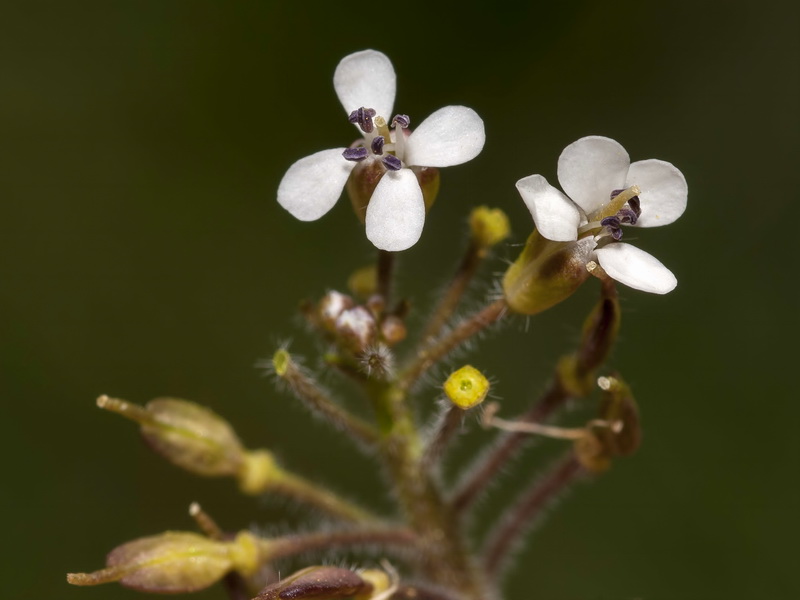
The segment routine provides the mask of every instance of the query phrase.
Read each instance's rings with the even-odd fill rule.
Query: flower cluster
[[[314,512],[313,524],[323,517],[323,526],[271,536],[251,530],[225,531],[195,502],[189,509],[200,532],[169,531],[136,539],[114,548],[99,571],[68,574],[69,583],[83,586],[112,582],[150,593],[184,593],[222,583],[231,599],[476,600],[499,598],[505,571],[532,522],[540,520],[560,494],[577,481],[601,475],[619,459],[635,452],[641,443],[639,411],[631,389],[618,370],[607,367],[622,322],[616,283],[662,295],[676,288],[676,277],[653,256],[623,241],[628,228],[662,226],[677,220],[687,208],[687,183],[678,168],[657,159],[631,162],[625,149],[612,138],[586,136],[567,146],[559,157],[557,174],[563,193],[538,174],[519,179],[516,186],[536,225],[516,260],[509,265],[500,281],[484,292],[490,300],[474,313],[463,318],[463,301],[492,252],[510,236],[510,220],[502,210],[481,205],[470,210],[464,256],[419,333],[408,318],[414,305],[394,292],[394,253],[412,247],[420,238],[426,216],[439,190],[439,168],[465,163],[480,154],[485,142],[483,121],[472,109],[458,105],[441,108],[412,129],[410,116],[393,113],[396,79],[390,60],[378,51],[367,50],[345,57],[336,68],[333,87],[359,137],[352,145],[321,151],[292,164],[278,186],[278,203],[300,220],[312,221],[329,212],[345,188],[370,240],[379,250],[375,266],[358,268],[348,280],[349,293],[330,288],[318,300],[301,303],[307,329],[323,350],[316,372],[282,346],[265,363],[278,387],[383,465],[388,496],[396,502],[392,515],[384,516],[292,470],[266,448],[248,449],[227,419],[187,399],[158,398],[142,406],[103,395],[96,404],[135,422],[148,446],[177,467],[196,476],[233,478],[244,495],[276,495]],[[592,276],[599,278],[600,297],[585,319],[578,344],[558,359],[546,389],[517,419],[498,419],[499,403],[490,400],[495,382],[478,368],[480,356],[444,375],[441,365],[457,349],[471,349],[479,334],[511,315],[537,315],[567,298]],[[570,442],[557,460],[536,469],[542,476],[521,486],[514,501],[489,524],[477,549],[464,524],[501,474],[513,467],[526,435],[541,435]],[[504,433],[468,464],[453,464],[462,474],[454,483],[438,475],[454,439],[475,421]],[[380,567],[345,568],[329,564],[367,548]],[[336,395],[352,388],[371,408],[360,415]],[[567,427],[554,422],[573,404],[586,419]],[[316,451],[314,435],[300,435],[295,442],[308,453]],[[321,563],[308,563],[311,553],[323,553]]]

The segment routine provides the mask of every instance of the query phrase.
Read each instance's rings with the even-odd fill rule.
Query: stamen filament
[[[622,191],[617,195],[607,204],[598,211],[592,214],[591,217],[594,220],[601,220],[604,218],[615,215],[621,209],[623,205],[631,199],[641,194],[641,189],[636,185],[634,185]]]

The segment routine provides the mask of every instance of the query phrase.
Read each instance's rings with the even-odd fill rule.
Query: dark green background
[[[352,269],[372,261],[372,250],[345,201],[315,224],[295,221],[274,202],[279,179],[293,161],[314,151],[348,144],[353,133],[332,90],[331,76],[340,57],[371,46],[390,55],[399,77],[396,108],[420,119],[446,103],[473,106],[486,121],[487,145],[478,160],[443,172],[443,188],[420,243],[402,256],[399,288],[423,310],[458,258],[468,208],[480,202],[502,207],[512,217],[515,244],[529,233],[532,223],[512,184],[520,177],[539,172],[555,182],[555,163],[563,146],[586,134],[603,134],[621,141],[634,160],[655,157],[676,163],[689,181],[689,210],[674,226],[639,233],[637,244],[661,258],[678,276],[679,288],[664,298],[623,289],[624,329],[612,363],[632,382],[643,412],[646,441],[640,453],[569,497],[536,534],[509,582],[507,598],[580,599],[788,598],[797,593],[798,447],[796,241],[799,15],[791,2],[554,2],[362,3],[101,1],[4,2],[0,11],[0,296],[3,484],[0,490],[3,598],[124,599],[141,596],[117,586],[78,590],[64,584],[64,572],[100,568],[105,552],[123,541],[168,529],[191,529],[185,507],[199,499],[227,527],[283,528],[279,508],[236,495],[232,481],[200,480],[167,465],[140,444],[133,426],[92,406],[101,392],[141,402],[162,394],[194,399],[229,417],[249,445],[273,448],[289,466],[333,484],[351,496],[387,506],[371,463],[276,391],[253,365],[286,339],[315,366],[315,344],[299,331],[297,301],[343,285]],[[552,311],[506,327],[468,360],[492,374],[509,415],[541,390],[557,357],[572,346],[598,286],[591,280],[578,295]],[[508,482],[533,478],[542,453],[532,452]],[[486,285],[518,248],[504,246],[484,276]],[[503,509],[500,502],[485,504],[479,518],[486,523]],[[432,385],[421,395],[427,404],[438,394]],[[218,587],[197,598],[223,598]]]

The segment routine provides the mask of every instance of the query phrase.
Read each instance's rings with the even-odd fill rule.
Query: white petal
[[[646,252],[626,243],[612,243],[595,251],[600,266],[614,279],[634,289],[657,294],[665,294],[673,290],[677,284],[677,280],[670,270],[654,257]]]
[[[415,175],[410,169],[405,168],[398,171],[389,171],[381,179],[374,191],[367,208],[366,217],[366,233],[369,240],[379,249],[390,251],[401,251],[413,246],[421,236],[425,217],[425,209],[422,192]]]
[[[682,173],[671,163],[655,159],[632,162],[628,175],[626,187],[637,184],[643,192],[639,195],[642,213],[637,222],[636,226],[653,227],[670,224],[679,218],[685,210],[687,204],[688,188],[686,181]]]
[[[537,229],[542,236],[550,240],[564,242],[577,240],[577,232],[581,217],[580,212],[574,203],[561,192],[552,186],[540,175],[533,175],[517,181],[516,186],[533,217]]]
[[[447,106],[436,111],[421,123],[408,138],[403,159],[407,165],[434,167],[443,167],[461,164],[475,158],[481,151],[485,142],[485,133],[483,121],[474,110],[463,106]]]
[[[331,209],[339,198],[350,173],[357,163],[345,160],[342,155],[343,148],[322,151],[299,160],[290,167],[280,182],[278,190],[278,203],[299,220],[307,221],[317,220]]]
[[[610,194],[614,190],[623,188],[630,163],[628,154],[620,144],[612,139],[600,136],[588,136],[580,139],[567,146],[559,157],[557,175],[562,188],[570,198],[589,215],[610,201]]]
[[[334,87],[337,95],[345,110],[349,114],[358,108],[363,107],[375,109],[378,115],[384,117],[388,122],[395,115],[391,114],[396,92],[396,77],[391,61],[383,53],[373,50],[364,50],[347,56],[341,60],[336,69],[334,76]]]

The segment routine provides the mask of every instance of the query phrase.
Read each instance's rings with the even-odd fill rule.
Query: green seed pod
[[[545,239],[535,230],[529,238],[523,251],[506,272],[503,279],[503,288],[506,300],[512,311],[521,314],[532,315],[543,311],[566,299],[590,276],[586,266],[596,242],[591,237],[572,242],[556,242]]]

